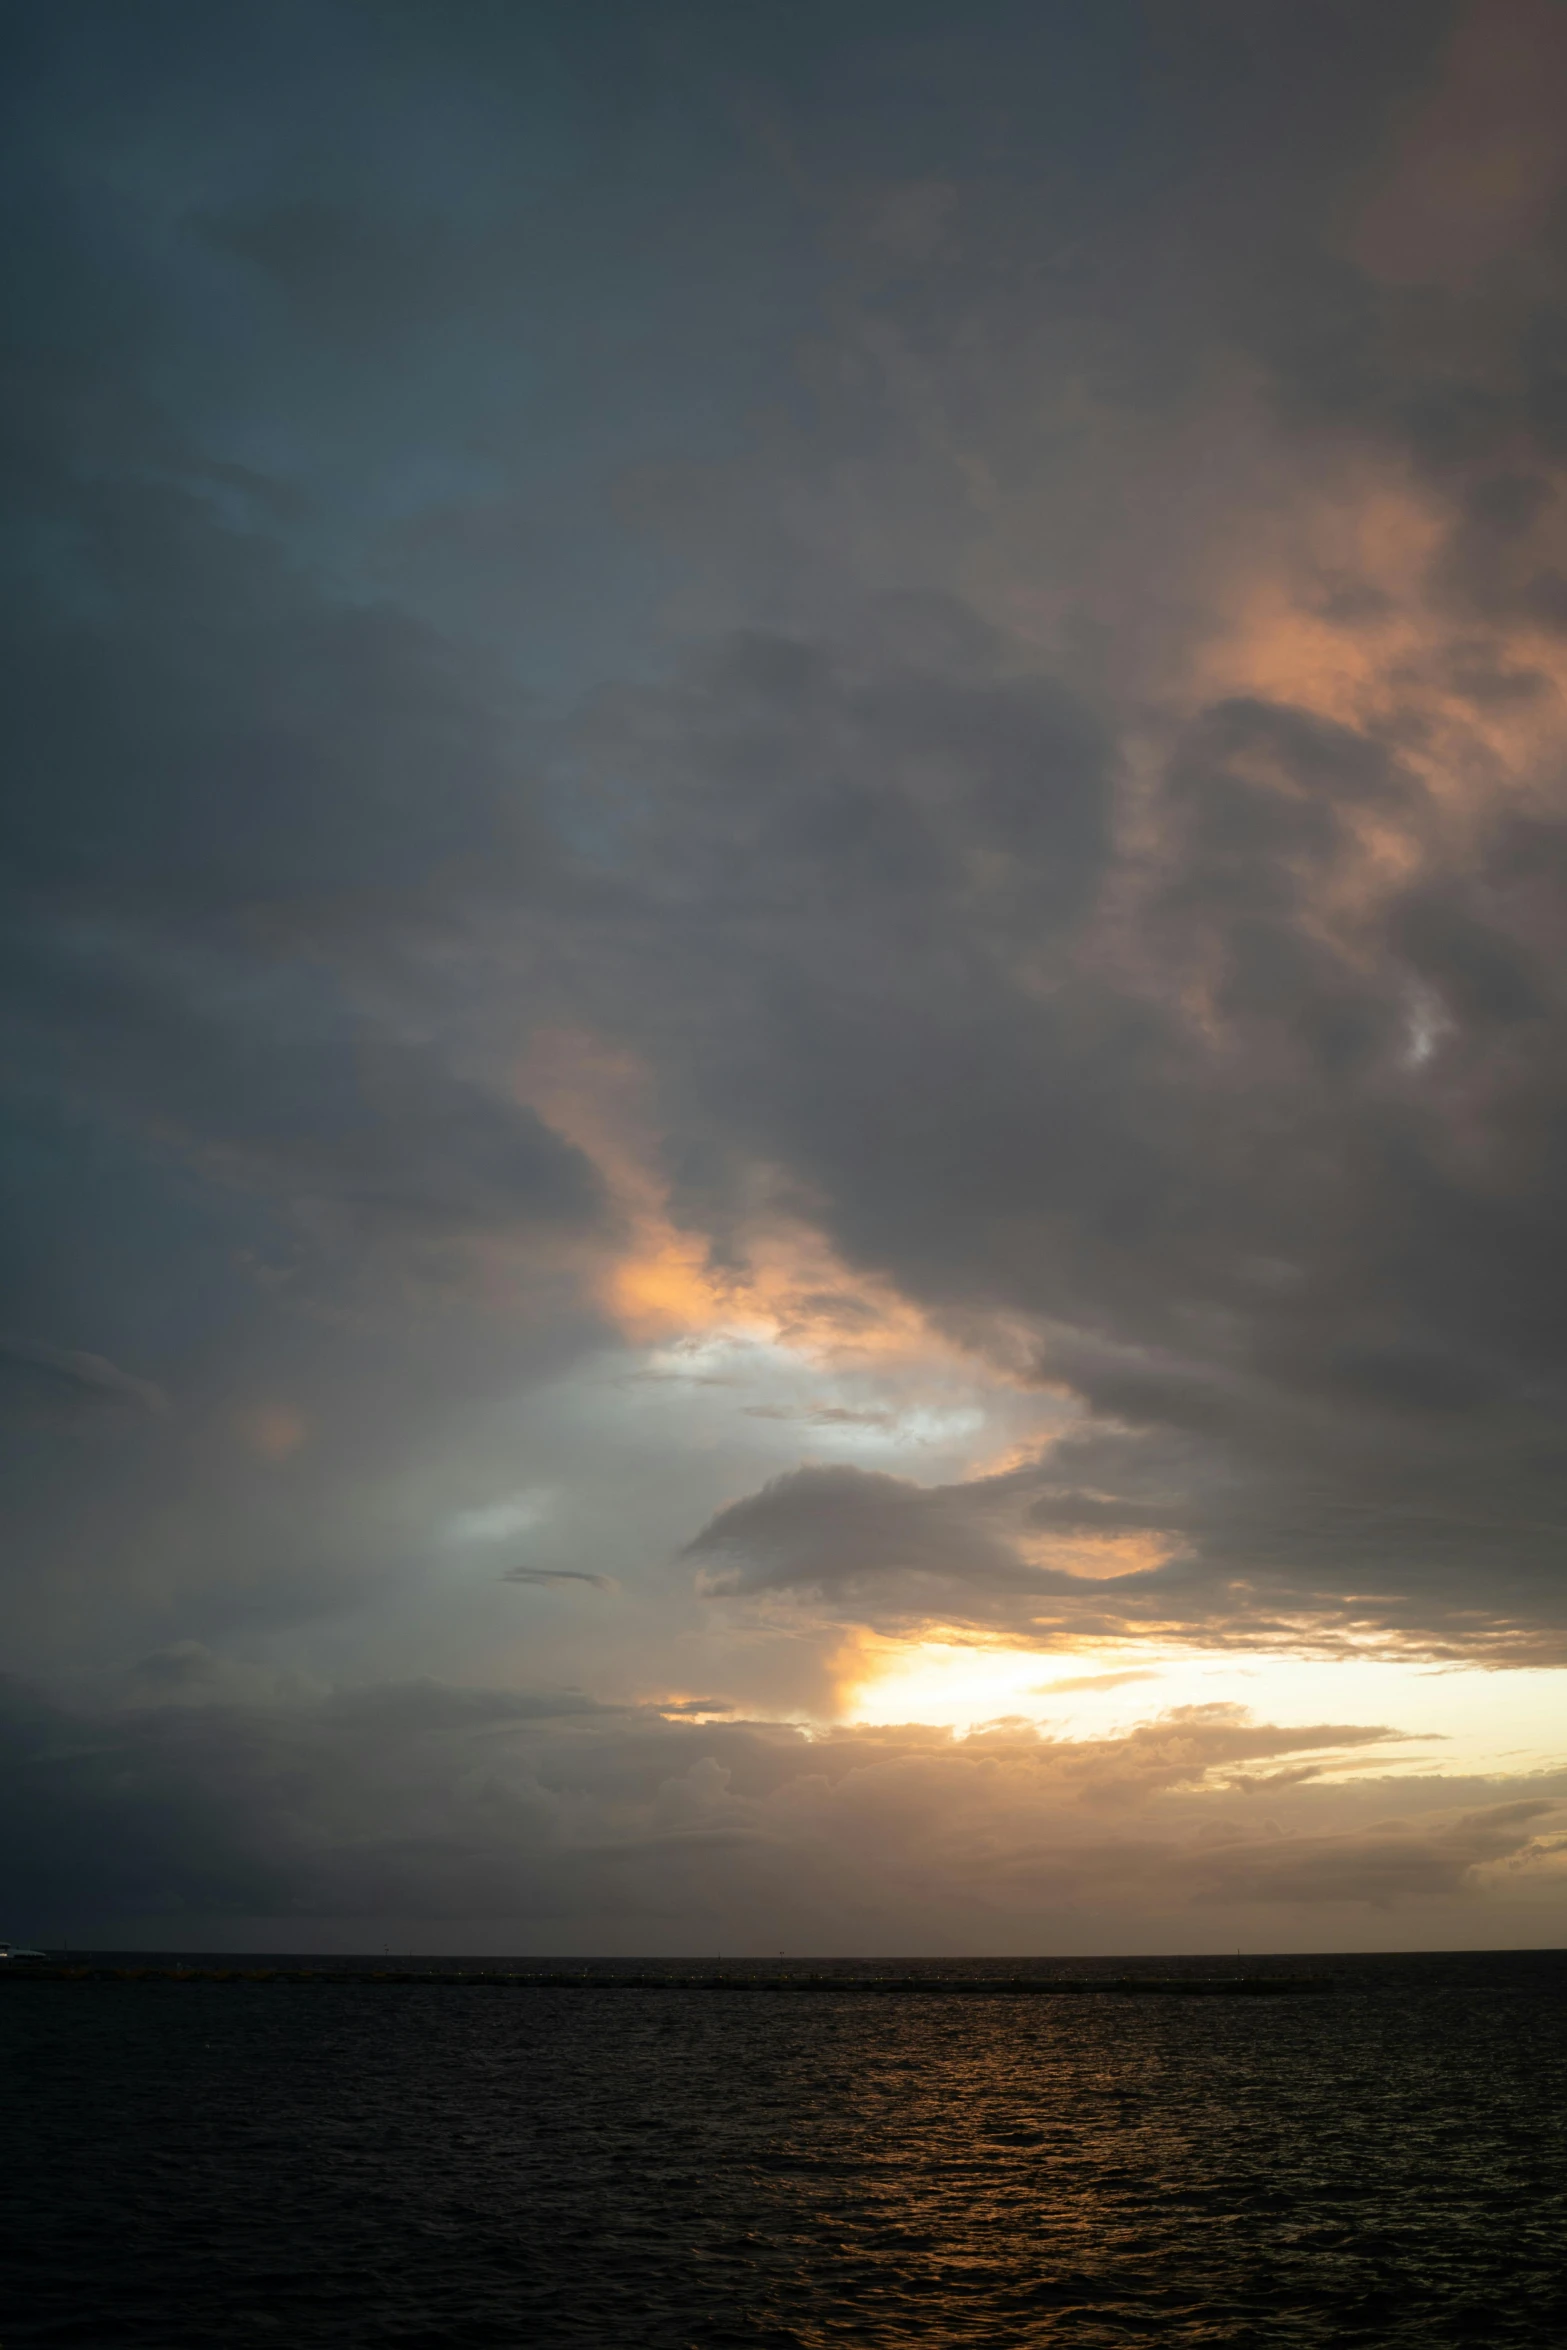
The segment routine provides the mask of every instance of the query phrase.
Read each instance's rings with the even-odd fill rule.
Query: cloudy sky
[[[1562,0],[801,0],[772,9],[694,0],[57,2],[10,17],[4,575],[10,754],[2,809],[3,1933],[124,1945],[614,1951],[1041,1951],[1534,1945],[1567,1939],[1567,22]]]

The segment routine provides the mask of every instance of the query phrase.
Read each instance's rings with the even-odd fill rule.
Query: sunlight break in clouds
[[[866,1643],[854,1653],[851,1669],[863,1675],[842,1690],[843,1719],[880,1726],[921,1721],[969,1734],[999,1722],[1029,1723],[1065,1739],[1117,1735],[1182,1707],[1234,1704],[1270,1723],[1290,1726],[1320,1721],[1329,1709],[1346,1708],[1355,1720],[1389,1722],[1412,1747],[1408,1755],[1380,1756],[1376,1767],[1507,1774],[1567,1770],[1567,1738],[1560,1673],[1519,1671],[1502,1674],[1371,1659],[1344,1667],[1270,1654],[1207,1655],[1137,1645],[1081,1662],[1102,1668],[1059,1679],[1045,1670],[1061,1660],[1031,1652],[924,1643]]]

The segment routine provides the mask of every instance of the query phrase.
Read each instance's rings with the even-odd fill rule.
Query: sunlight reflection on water
[[[7,2077],[25,2101],[28,2161],[11,2181],[24,2206],[5,2344],[82,2343],[177,2350],[258,2338],[298,2345],[648,2346],[977,2344],[1531,2344],[1567,2337],[1563,2191],[1567,2176],[1567,1974],[1559,1957],[1334,1960],[1336,1995],[1280,2002],[846,1998],[652,1991],[14,1985],[0,1997]]]

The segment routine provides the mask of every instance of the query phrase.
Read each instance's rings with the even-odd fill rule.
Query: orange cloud
[[[922,1316],[888,1284],[847,1270],[817,1231],[760,1197],[739,1261],[719,1263],[708,1235],[676,1224],[659,1162],[662,1138],[649,1072],[628,1051],[585,1030],[561,1028],[539,1034],[518,1072],[518,1090],[554,1128],[595,1160],[619,1211],[621,1241],[597,1270],[595,1286],[600,1304],[630,1341],[644,1344],[721,1329],[744,1331],[816,1355],[861,1359],[927,1351],[935,1342]]]
[[[1416,788],[1403,802],[1342,807],[1340,852],[1314,879],[1314,914],[1322,929],[1347,945],[1359,920],[1431,863],[1462,863],[1472,829],[1510,800],[1523,811],[1554,795],[1567,758],[1567,639],[1528,614],[1529,583],[1567,574],[1567,505],[1545,498],[1528,526],[1472,559],[1461,500],[1450,488],[1419,483],[1391,453],[1349,459],[1336,452],[1262,527],[1236,516],[1212,558],[1214,628],[1167,696],[1177,725],[1225,699],[1251,697],[1304,710],[1384,745]],[[1157,861],[1157,819],[1149,845]],[[1200,988],[1191,1009],[1202,1018]]]
[[[1130,1574],[1149,1571],[1167,1562],[1183,1546],[1178,1538],[1150,1532],[1141,1532],[1098,1535],[1052,1533],[1048,1536],[1023,1540],[1018,1547],[1034,1564],[1090,1581],[1106,1581]]]

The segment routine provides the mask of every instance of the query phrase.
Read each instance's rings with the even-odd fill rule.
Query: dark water
[[[795,1997],[722,1991],[8,1982],[0,1986],[7,2213],[0,2344],[148,2345],[545,2350],[571,2344],[702,2350],[727,2345],[1341,2344],[1567,2345],[1567,1959],[1518,1956],[1308,1961],[1338,1978],[1334,1996],[1252,2000]]]

